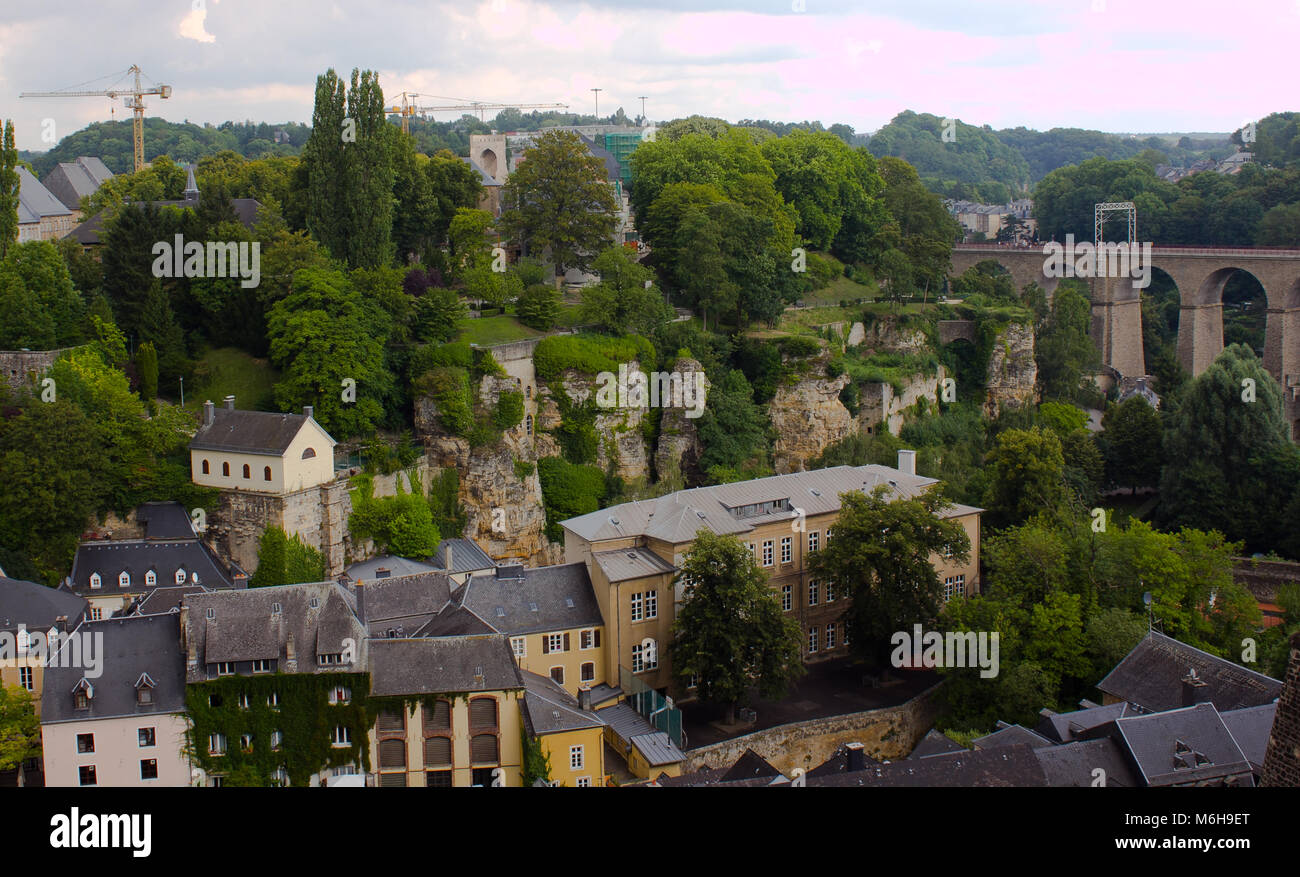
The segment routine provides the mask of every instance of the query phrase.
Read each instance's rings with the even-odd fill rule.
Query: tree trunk
[[[730,702],[727,706],[727,711],[724,723],[729,726],[735,724],[736,720],[736,702]]]

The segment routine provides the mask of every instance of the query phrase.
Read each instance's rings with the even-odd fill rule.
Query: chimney
[[[1196,673],[1194,669],[1189,669],[1189,674],[1182,679],[1182,703],[1184,707],[1194,706],[1199,703],[1207,702],[1209,698],[1208,686]]]
[[[864,747],[862,743],[858,742],[850,742],[845,745],[846,751],[846,770],[852,772],[864,770],[866,766]]]
[[[1261,772],[1260,785],[1266,787],[1300,787],[1300,631],[1290,637],[1289,659],[1284,679],[1284,685],[1277,701],[1275,716],[1268,742]]]
[[[297,672],[296,648],[293,633],[290,631],[287,635],[285,644],[286,664],[286,672]]]
[[[307,405],[303,407],[303,415],[308,418],[314,418],[314,406]]]
[[[66,633],[68,629],[68,617],[65,615],[58,615],[55,620],[55,624],[60,633]]]
[[[203,426],[210,426],[213,424],[215,417],[215,408],[214,404],[210,399],[204,402],[204,407]]]
[[[583,688],[578,691],[578,701],[580,709],[584,711],[592,711],[591,690],[588,688]]]
[[[354,589],[356,605],[356,612],[358,619],[362,624],[366,624],[365,601],[365,589],[363,581],[357,581]]]
[[[224,397],[224,406],[227,411],[231,411],[235,410],[235,395],[228,395]]]
[[[453,557],[453,546],[448,542],[445,546],[445,563],[446,571],[449,575],[454,570]]]
[[[897,469],[905,474],[912,475],[916,474],[915,462],[916,454],[915,450],[900,449],[898,452],[898,460]]]

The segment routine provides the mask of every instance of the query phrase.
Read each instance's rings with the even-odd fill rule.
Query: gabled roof
[[[489,174],[476,162],[471,158],[462,156],[461,160],[468,164],[479,176],[481,185],[488,187],[499,187],[503,185],[501,182]]]
[[[659,766],[681,762],[686,757],[668,735],[658,730],[643,716],[627,703],[620,703],[601,709],[596,712],[623,743],[636,749],[651,766]]]
[[[214,589],[230,589],[233,585],[232,577],[208,547],[195,536],[183,539],[106,540],[80,543],[75,556],[71,575],[73,591],[83,596],[135,595],[153,590],[146,582],[149,570],[156,572],[157,586],[174,585],[177,570],[184,570],[187,583],[193,583],[193,576],[197,573],[199,583]],[[124,571],[130,575],[129,587],[119,587],[119,575]],[[90,575],[99,573],[102,584],[100,588],[91,588]]]
[[[505,636],[492,635],[427,638],[371,639],[369,646],[369,664],[372,682],[371,693],[377,696],[400,696],[444,693],[494,691],[523,689],[524,681]]]
[[[185,711],[185,675],[178,614],[123,617],[82,623],[72,635],[88,634],[97,638],[102,634],[102,649],[97,649],[103,675],[89,679],[89,669],[76,666],[47,666],[45,670],[41,713],[43,723],[126,717],[150,717]],[[84,677],[94,689],[87,709],[77,710],[71,693]],[[153,682],[153,702],[144,706],[138,702],[136,684],[145,676]],[[69,662],[72,652],[66,639],[59,655],[63,662]]]
[[[938,730],[931,728],[906,758],[911,759],[919,759],[957,752],[970,751]]]
[[[139,597],[131,608],[131,614],[142,615],[161,614],[177,610],[183,603],[186,596],[190,594],[205,593],[212,590],[201,585],[187,585],[181,586],[171,586],[159,587],[150,592]]]
[[[305,415],[273,412],[251,411],[221,407],[214,409],[212,423],[201,425],[188,445],[191,450],[206,450],[276,456],[282,456],[310,418]],[[336,441],[325,433],[331,453]]]
[[[493,570],[497,563],[473,540],[461,538],[448,538],[441,541],[431,561],[438,568],[456,574]],[[449,547],[452,552],[452,569],[447,570],[446,554]]]
[[[57,198],[33,175],[24,167],[20,165],[16,169],[19,179],[19,189],[18,220],[20,224],[39,223],[45,216],[66,216],[73,212]]]
[[[1054,745],[1052,741],[1036,733],[1017,724],[1005,726],[990,734],[977,738],[972,741],[977,749],[987,750],[1021,743],[1034,748]]]
[[[1056,713],[1046,710],[1041,713],[1042,717],[1035,729],[1038,734],[1057,742],[1067,743],[1079,737],[1084,731],[1136,712],[1128,702],[1121,702],[1103,706],[1093,706],[1067,713]]]
[[[421,574],[371,580],[354,587],[353,594],[363,594],[365,623],[372,634],[376,634],[400,626],[406,635],[410,635],[449,605],[452,581],[442,572],[427,572]]]
[[[1224,659],[1195,648],[1152,630],[1133,649],[1096,687],[1115,698],[1128,701],[1150,712],[1163,712],[1184,706],[1182,681],[1192,669],[1205,685],[1204,697],[1222,712],[1269,703],[1279,696],[1283,683]]]
[[[104,233],[104,210],[76,226],[64,237],[77,240],[86,247],[102,244],[101,237]],[[255,198],[238,198],[231,201],[237,218],[245,227],[250,229],[255,225],[261,205]],[[137,206],[149,204],[159,207],[175,207],[184,208],[195,206],[183,200],[168,200],[170,201],[136,202]]]
[[[58,616],[66,616],[68,629],[75,627],[84,615],[89,602],[84,598],[64,590],[51,588],[37,583],[0,576],[0,631],[15,631],[21,623],[29,631],[45,631],[53,627]]]
[[[751,749],[747,748],[727,772],[722,775],[722,781],[765,778],[773,779],[783,777],[782,773]]]
[[[99,157],[79,157],[73,162],[62,162],[49,172],[42,182],[49,191],[71,210],[79,210],[81,198],[90,196],[106,181],[114,176]]]
[[[345,573],[352,581],[369,583],[389,578],[408,576],[436,571],[441,568],[432,564],[392,555],[383,555],[358,562],[347,567]]]
[[[595,712],[581,709],[576,699],[551,679],[529,671],[521,671],[526,691],[521,706],[529,733],[534,736],[593,728],[603,728],[606,724]]]
[[[1250,764],[1212,703],[1199,703],[1194,706],[1146,715],[1119,718],[1115,723],[1121,742],[1126,746],[1146,785],[1163,786],[1204,783],[1252,773]]]
[[[457,590],[456,602],[502,633],[514,635],[600,626],[603,622],[585,563],[578,562],[538,568],[497,567],[492,575],[475,575]]]
[[[150,540],[165,539],[192,539],[197,538],[189,513],[180,502],[146,502],[137,508],[137,521],[146,528],[145,538]]]
[[[1034,747],[1034,753],[1047,779],[1047,785],[1055,787],[1090,787],[1102,777],[1094,772],[1099,769],[1103,771],[1105,787],[1139,787],[1143,784],[1134,772],[1119,743],[1108,736],[1094,740],[1082,740],[1060,745]]]
[[[592,552],[593,559],[611,583],[633,580],[650,576],[675,573],[676,568],[647,549],[639,548],[627,548],[601,552]]]
[[[921,758],[868,766],[866,770],[807,778],[807,786],[948,787],[1037,787],[1047,785],[1047,779],[1032,748],[1022,743],[990,750],[964,751]]]
[[[591,543],[640,535],[676,544],[690,542],[703,527],[721,535],[747,533],[760,524],[793,519],[795,513],[786,509],[739,519],[729,510],[782,500],[812,516],[839,511],[841,493],[855,490],[868,492],[884,485],[895,498],[914,498],[939,482],[878,464],[857,467],[845,466],[786,474],[734,483],[687,489],[652,499],[624,503],[560,522],[563,527]],[[946,518],[981,512],[973,506],[951,505],[940,514]]]
[[[1264,705],[1220,713],[1220,718],[1257,774],[1262,768],[1270,734],[1273,727],[1277,708],[1277,702]]]

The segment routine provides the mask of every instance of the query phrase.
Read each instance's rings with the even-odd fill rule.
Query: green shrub
[[[618,338],[592,334],[549,336],[540,342],[534,352],[534,364],[538,378],[544,382],[558,378],[565,369],[573,369],[588,374],[595,374],[606,371],[617,373],[618,366],[636,360],[649,369],[656,362],[654,345],[642,336],[629,335]]]
[[[500,393],[497,405],[493,414],[493,423],[498,429],[505,430],[511,429],[521,423],[524,417],[524,401],[523,394],[517,391],[507,390]]]
[[[534,463],[526,461],[514,460],[514,468],[516,475],[521,481],[531,476],[534,472],[536,468]]]
[[[606,477],[596,466],[576,465],[560,458],[547,457],[538,461],[537,468],[542,490],[547,520],[546,533],[551,542],[563,542],[563,533],[560,522],[569,518],[599,510],[606,495]]]

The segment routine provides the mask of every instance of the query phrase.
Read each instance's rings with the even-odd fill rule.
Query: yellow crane
[[[484,115],[486,110],[493,109],[499,110],[508,108],[521,109],[568,109],[568,105],[561,103],[493,103],[455,98],[439,98],[459,101],[455,104],[426,106],[416,105],[414,98],[421,97],[437,98],[441,96],[405,92],[401,94],[401,104],[388,107],[387,112],[400,115],[403,133],[409,133],[409,118],[417,113],[444,111],[477,111],[481,121],[485,121]]]
[[[19,98],[90,97],[105,96],[111,98],[123,97],[125,106],[133,110],[134,171],[139,173],[144,167],[143,134],[143,113],[146,105],[142,99],[148,95],[157,95],[164,99],[169,98],[172,92],[172,86],[155,84],[150,88],[142,87],[141,79],[142,71],[138,65],[134,65],[127,70],[125,75],[133,75],[133,86],[114,87],[104,90],[68,90],[45,92],[22,92]]]

